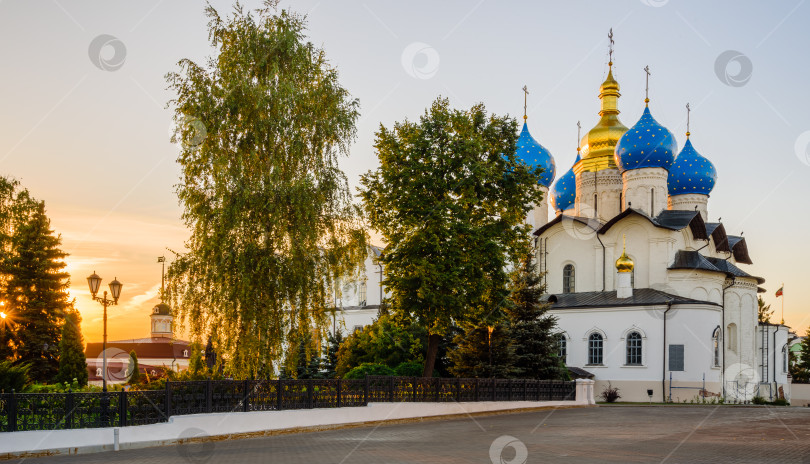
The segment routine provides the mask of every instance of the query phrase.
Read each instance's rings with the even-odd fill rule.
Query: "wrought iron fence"
[[[170,416],[202,413],[237,412],[366,406],[369,402],[446,402],[575,400],[575,382],[540,380],[436,378],[371,376],[360,380],[326,379],[276,380],[215,380],[166,383],[166,388],[161,390],[137,390],[101,393],[90,393],[0,394],[0,432],[38,430],[70,429],[153,424],[167,421]]]

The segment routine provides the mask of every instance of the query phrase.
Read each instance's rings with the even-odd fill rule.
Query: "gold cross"
[[[614,50],[613,49],[614,44],[612,28],[611,28],[608,35],[609,39],[609,65],[612,65],[612,55]]]
[[[645,97],[645,103],[649,103],[649,94],[648,96],[649,90],[649,78],[651,74],[650,72],[649,65],[645,66],[644,70],[646,74],[646,78]]]
[[[526,85],[524,85],[522,89],[524,92],[524,120],[527,119],[527,97],[529,93],[528,89]]]

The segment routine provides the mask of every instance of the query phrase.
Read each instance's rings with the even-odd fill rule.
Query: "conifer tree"
[[[128,379],[127,383],[131,385],[136,385],[140,383],[141,377],[138,358],[134,349],[129,354],[129,363],[127,372],[128,374]]]
[[[61,339],[59,345],[59,369],[56,380],[61,383],[67,383],[72,384],[75,378],[80,387],[86,386],[88,381],[88,374],[82,334],[80,326],[81,320],[81,316],[77,310],[71,309],[65,315],[61,333]]]
[[[488,378],[507,378],[511,373],[515,358],[508,326],[502,323],[491,326],[469,328],[455,337],[456,347],[447,353],[452,364],[449,369],[452,374],[457,377]]]
[[[331,332],[328,336],[327,342],[328,342],[326,351],[322,362],[322,366],[324,370],[324,376],[327,378],[333,378],[337,377],[337,371],[338,355],[341,343],[343,343],[344,338],[341,332],[337,331],[334,335]]]
[[[7,290],[7,306],[17,321],[15,343],[17,360],[31,364],[30,377],[37,381],[48,381],[54,378],[59,369],[58,348],[62,321],[70,305],[68,298],[69,275],[64,270],[65,264],[63,259],[68,255],[60,250],[61,238],[54,235],[42,201],[29,220],[15,231],[12,237],[14,252],[4,265],[4,273],[8,275]]]
[[[566,377],[557,354],[557,339],[554,334],[557,319],[548,313],[549,305],[541,300],[544,290],[541,277],[531,256],[529,254],[520,267],[513,272],[510,302],[504,309],[509,320],[510,334],[514,349],[515,358],[512,376],[520,378],[549,379],[558,379]]]
[[[206,376],[207,370],[203,358],[201,345],[197,342],[193,342],[189,347],[190,353],[188,373],[192,380],[200,379]]]

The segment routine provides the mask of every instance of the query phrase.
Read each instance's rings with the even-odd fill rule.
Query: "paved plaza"
[[[597,408],[564,409],[385,425],[227,441],[72,456],[61,456],[24,460],[28,464],[95,463],[170,464],[215,463],[421,463],[430,462],[453,463],[548,463],[787,463],[810,464],[810,408],[707,406],[602,406]]]

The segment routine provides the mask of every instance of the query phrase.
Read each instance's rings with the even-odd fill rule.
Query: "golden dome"
[[[619,273],[632,272],[634,268],[634,263],[632,259],[626,254],[626,237],[622,255],[617,259],[616,264],[616,268]]]
[[[601,101],[600,120],[580,141],[582,160],[575,169],[577,175],[583,171],[592,172],[608,169],[617,169],[614,159],[614,150],[620,138],[628,129],[618,118],[618,100],[620,96],[620,88],[619,84],[612,75],[612,61],[607,77],[600,87],[599,97]]]

